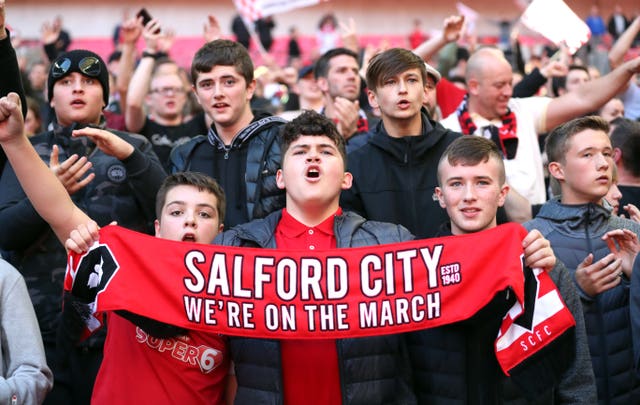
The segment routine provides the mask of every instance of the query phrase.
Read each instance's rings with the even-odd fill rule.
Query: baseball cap
[[[309,74],[313,72],[314,66],[312,65],[306,65],[301,68],[298,73],[298,80],[302,79],[303,78]]]
[[[434,80],[435,84],[437,84],[441,78],[441,74],[433,67],[427,63],[425,62],[426,71],[429,76]]]

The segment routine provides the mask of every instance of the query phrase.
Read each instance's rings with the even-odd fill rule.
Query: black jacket
[[[7,37],[0,41],[0,76],[3,80],[0,80],[0,97],[4,97],[11,92],[16,92],[21,98],[23,117],[26,117],[27,105],[20,72],[15,51],[12,46],[9,31],[6,29]],[[6,161],[6,157],[3,150],[0,147],[0,174]]]
[[[507,378],[499,368],[494,348],[495,339],[504,315],[514,302],[514,295],[507,290],[499,292],[483,309],[466,321],[406,334],[413,372],[414,388],[419,404],[431,404],[489,405],[506,404],[513,405],[592,404],[596,402],[595,378],[590,366],[590,359],[580,299],[569,273],[562,263],[558,263],[549,274],[576,321],[575,333],[566,335],[539,353],[534,361],[529,361],[512,370],[512,378]],[[441,227],[438,237],[451,235],[449,227]]]
[[[105,154],[84,138],[70,140],[69,128],[61,128],[55,132],[51,131],[34,136],[31,141],[41,158],[48,164],[53,144],[59,145],[60,150],[59,161],[64,161],[73,153],[88,157],[93,166],[91,170],[96,176],[88,185],[71,196],[75,204],[102,227],[116,220],[119,225],[138,231],[150,232],[155,215],[155,195],[166,175],[153,151],[150,143],[141,136],[110,130],[136,147],[133,154],[123,162]],[[62,288],[67,258],[65,250],[49,226],[38,214],[26,196],[11,166],[6,164],[0,180],[0,249],[13,251],[13,263],[21,272],[26,280],[38,319],[45,344],[54,341],[61,307]]]
[[[255,218],[261,218],[274,211],[284,207],[285,201],[284,190],[277,188],[275,176],[281,164],[281,154],[279,140],[280,127],[287,121],[281,118],[262,114],[256,117],[252,123],[237,134],[230,145],[224,145],[215,132],[213,125],[208,136],[198,136],[172,150],[170,158],[170,166],[173,173],[181,171],[195,171],[204,173],[216,179],[226,193],[227,213],[224,222],[227,229]]]
[[[404,342],[400,334],[363,338],[337,340],[337,350],[339,361],[342,398],[343,404],[414,404],[415,398],[409,387],[410,373]],[[283,386],[281,368],[280,342],[276,340],[230,337],[230,346],[238,384],[238,388],[235,400],[236,404],[283,404]],[[338,248],[365,246],[405,241],[413,238],[406,229],[397,225],[368,221],[356,214],[347,212],[335,218],[334,229]],[[213,243],[219,245],[276,248],[274,231],[281,217],[281,211],[277,211],[264,218],[247,223],[219,235]]]
[[[422,115],[423,127],[421,135],[395,138],[388,135],[381,120],[371,131],[371,136],[366,144],[348,155],[348,171],[353,174],[353,184],[350,190],[343,191],[341,198],[341,207],[352,210],[367,218],[379,221],[403,224],[418,238],[434,237],[440,225],[449,220],[446,212],[434,198],[435,188],[437,184],[437,164],[445,149],[452,141],[461,135],[446,129],[436,122],[429,119],[424,111]]]

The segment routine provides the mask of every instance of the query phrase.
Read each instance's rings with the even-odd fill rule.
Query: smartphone
[[[144,7],[140,9],[136,15],[138,17],[142,17],[143,26],[146,26],[152,19],[152,18],[148,11]],[[155,35],[156,34],[160,32],[159,28],[154,31]]]

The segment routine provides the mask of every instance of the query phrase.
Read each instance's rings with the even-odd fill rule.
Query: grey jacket
[[[599,404],[623,404],[640,403],[640,382],[635,373],[633,361],[632,339],[629,309],[630,281],[624,276],[619,285],[594,297],[589,296],[576,285],[581,297],[593,369],[596,379]],[[575,282],[575,270],[589,253],[593,253],[595,262],[611,252],[601,237],[607,232],[615,229],[629,229],[640,235],[640,225],[627,219],[611,215],[610,207],[594,204],[572,205],[561,204],[558,199],[553,199],[543,205],[537,217],[524,225],[529,229],[537,229],[549,240],[556,255],[567,267]]]
[[[0,399],[0,404],[37,404],[42,403],[47,393],[51,390],[53,383],[53,376],[46,363],[43,345],[35,313],[28,294],[24,280],[15,268],[0,258]],[[15,395],[16,402],[11,401]]]

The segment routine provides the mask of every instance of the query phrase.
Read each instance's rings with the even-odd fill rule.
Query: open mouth
[[[307,170],[306,176],[309,178],[318,178],[320,174],[319,170],[315,168],[311,168]]]
[[[182,239],[183,242],[196,242],[196,239],[194,234],[185,234]]]
[[[74,99],[71,103],[71,105],[76,106],[84,106],[86,103],[83,101],[79,99]]]

